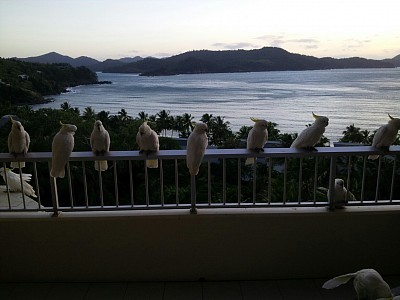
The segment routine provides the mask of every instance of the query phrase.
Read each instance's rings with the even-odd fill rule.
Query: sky
[[[37,56],[53,51],[73,57],[88,56],[101,61],[105,59],[140,56],[166,57],[193,50],[216,50],[257,49],[268,46],[280,47],[290,52],[321,57],[328,56],[338,58],[356,56],[375,59],[392,58],[400,53],[400,23],[399,18],[400,4],[399,0],[222,0],[52,0],[0,0],[0,58]]]

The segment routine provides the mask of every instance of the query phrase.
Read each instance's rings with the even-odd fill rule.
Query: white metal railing
[[[334,208],[334,194],[329,192],[329,197],[320,194],[317,187],[322,186],[333,190],[335,178],[339,177],[344,179],[346,188],[355,193],[356,200],[349,199],[347,205],[400,205],[400,166],[397,162],[397,158],[400,153],[400,146],[391,146],[390,151],[382,152],[370,146],[353,146],[349,147],[322,147],[312,152],[290,148],[265,148],[265,152],[258,153],[244,149],[207,149],[199,174],[195,177],[190,177],[185,164],[186,150],[162,150],[147,156],[136,151],[112,151],[102,156],[97,156],[90,152],[73,152],[66,167],[66,178],[56,179],[49,176],[51,164],[51,152],[31,152],[19,157],[4,153],[0,154],[0,164],[5,168],[10,161],[26,161],[26,166],[22,172],[30,171],[33,176],[32,185],[36,192],[37,207],[29,208],[25,205],[29,197],[22,193],[23,211],[53,211],[56,216],[61,211],[144,209],[187,208],[195,213],[197,208],[208,207],[278,207],[309,206]],[[105,159],[109,161],[109,169],[104,172],[94,171],[93,161]],[[159,169],[146,169],[145,158],[160,160]],[[1,212],[21,210],[13,207],[10,200],[10,192],[6,192],[8,206],[0,208]],[[258,164],[249,166],[244,165],[245,158],[250,156],[258,157]],[[366,159],[369,154],[382,154],[378,160],[374,161]]]

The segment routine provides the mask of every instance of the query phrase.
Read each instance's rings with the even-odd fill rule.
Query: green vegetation
[[[139,150],[135,141],[137,131],[144,119],[149,119],[149,124],[160,136],[160,149],[180,149],[179,144],[170,136],[177,134],[181,137],[186,137],[191,133],[193,117],[187,113],[180,116],[173,116],[165,109],[154,115],[148,115],[144,112],[140,112],[137,117],[129,116],[123,108],[115,116],[106,111],[95,112],[90,106],[82,112],[64,102],[59,109],[43,108],[36,111],[27,106],[14,106],[6,105],[0,106],[0,112],[2,116],[11,114],[17,116],[31,137],[30,152],[50,152],[53,138],[60,128],[59,121],[76,125],[78,129],[76,134],[74,151],[90,151],[89,138],[96,118],[101,120],[111,136],[111,151]],[[311,158],[299,158],[265,160],[259,159],[257,165],[257,202],[282,201],[283,197],[288,201],[298,201],[299,179],[299,167],[302,171],[301,201],[314,201],[314,185],[327,187],[329,176],[329,158]],[[114,164],[110,161],[110,169],[102,174],[105,205],[115,205],[114,169],[118,178],[118,190],[119,204],[130,204],[131,185],[128,170],[132,170],[132,188],[135,204],[146,204],[144,173],[145,169],[144,161],[119,161]],[[241,180],[241,202],[253,202],[253,166],[244,166],[244,160],[226,159],[226,197],[227,201],[237,202],[238,188],[238,181]],[[209,125],[209,145],[221,148],[245,148],[247,135],[251,127],[244,126],[234,134],[223,117],[206,114],[200,119]],[[363,163],[363,157],[351,157],[350,165],[347,157],[339,158],[337,164],[337,176],[347,181],[347,177],[350,173],[350,189],[360,200]],[[175,160],[163,160],[164,203],[176,203],[175,181]],[[211,200],[216,203],[224,201],[222,160],[212,160],[211,165]],[[70,162],[74,191],[74,205],[85,205],[83,194],[83,169],[82,162]],[[89,205],[100,205],[100,200],[98,175],[91,163],[86,163],[85,167],[89,200]],[[393,157],[385,156],[382,161],[381,181],[379,188],[379,198],[388,200],[393,169]],[[51,207],[49,167],[46,163],[36,163],[42,203]],[[177,163],[179,186],[178,190],[180,203],[190,203],[190,183],[185,161],[180,159]],[[367,161],[366,166],[364,199],[375,199],[377,161]],[[341,141],[370,144],[373,134],[356,127],[352,124],[344,132]],[[149,183],[150,203],[160,203],[161,196],[160,185],[160,169],[149,169]],[[275,123],[269,123],[269,140],[280,141],[284,147],[289,147],[297,134],[280,132]],[[201,166],[197,181],[198,202],[207,202],[207,163]],[[57,180],[61,205],[69,206],[68,179]],[[0,128],[0,151],[8,152],[7,139],[11,126],[10,121]],[[285,178],[283,167],[286,162],[288,167],[286,176],[287,188],[284,193],[283,186]],[[34,174],[33,164],[28,163],[23,172]],[[269,173],[271,172],[272,195],[268,195]],[[329,145],[329,141],[324,137],[318,146]],[[395,187],[394,197],[400,198],[400,188]],[[241,178],[237,178],[238,162],[242,171]],[[400,164],[396,164],[396,179],[400,174]],[[325,200],[326,196],[318,194],[316,200]],[[316,163],[318,172],[314,172]],[[395,144],[400,144],[399,138]]]
[[[45,64],[31,63],[9,59],[4,59],[0,58],[0,104],[4,104],[9,103],[13,105],[30,104],[36,104],[45,102],[44,96],[59,94],[69,87],[86,84],[91,84],[98,83],[97,75],[85,67],[79,67],[75,68],[67,64]]]

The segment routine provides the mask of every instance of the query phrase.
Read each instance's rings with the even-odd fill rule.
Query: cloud
[[[319,41],[315,39],[311,38],[295,38],[288,36],[284,34],[281,34],[277,35],[265,35],[257,37],[255,38],[261,40],[262,40],[272,46],[277,47],[284,47],[285,44],[296,44],[299,46],[304,47],[308,49],[315,49],[319,47]]]
[[[230,50],[242,49],[247,48],[257,48],[260,46],[250,43],[246,42],[230,43],[223,43],[220,42],[212,44],[213,47],[225,49]]]

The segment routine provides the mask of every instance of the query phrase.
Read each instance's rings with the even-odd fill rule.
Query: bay
[[[356,69],[334,70],[236,73],[200,74],[154,77],[145,77],[134,74],[120,74],[98,73],[99,80],[109,80],[112,84],[80,86],[72,88],[69,93],[53,96],[53,102],[34,106],[33,110],[45,107],[59,108],[62,103],[67,102],[73,107],[79,108],[81,112],[87,107],[91,107],[97,112],[104,110],[114,114],[124,108],[131,117],[137,117],[140,111],[153,115],[164,109],[174,116],[190,113],[198,121],[204,113],[223,117],[230,123],[230,127],[235,133],[242,125],[253,126],[250,117],[262,118],[278,124],[278,129],[283,133],[301,132],[307,124],[313,123],[312,112],[329,117],[330,123],[324,134],[333,142],[338,140],[347,126],[354,124],[362,130],[366,129],[372,132],[389,121],[388,112],[394,117],[400,117],[400,68],[395,69]]]

